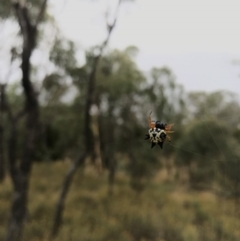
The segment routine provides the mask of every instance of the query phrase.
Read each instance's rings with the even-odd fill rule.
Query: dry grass
[[[225,200],[209,192],[198,192],[190,191],[176,181],[163,170],[156,177],[139,196],[131,190],[127,177],[122,173],[118,174],[113,196],[108,196],[107,173],[100,176],[95,172],[93,168],[87,167],[84,171],[80,170],[76,173],[66,204],[64,215],[64,222],[61,231],[57,240],[62,241],[141,241],[145,240],[168,241],[240,241],[240,218],[236,211],[234,200]],[[54,210],[54,206],[57,200],[62,181],[69,164],[68,162],[59,162],[57,163],[38,163],[34,165],[29,196],[29,215],[24,234],[24,241],[47,241],[51,229]],[[4,183],[0,185],[0,240],[3,240],[9,214],[12,189],[10,180],[6,179]]]

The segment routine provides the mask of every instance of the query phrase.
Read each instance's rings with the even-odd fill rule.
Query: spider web
[[[215,146],[223,158],[226,162],[228,161],[225,152],[223,151],[225,150],[220,148],[217,138],[215,138],[215,137],[211,130],[206,123],[206,116],[204,116],[198,120],[203,123],[212,140]],[[183,148],[177,145],[170,143],[166,143],[169,145],[173,147],[174,148],[181,149],[182,151],[191,153],[195,155],[201,156],[201,157],[209,159],[209,158],[205,156],[198,152],[194,152],[190,150],[187,149],[189,148]],[[235,117],[239,117],[240,120],[240,113],[238,112],[239,113],[234,113],[218,118],[220,120],[226,120]],[[222,127],[218,121],[216,123],[218,128],[219,128],[221,134],[224,138],[226,141],[227,139],[226,133],[223,131]],[[225,198],[219,197],[224,200],[222,200],[221,205],[219,208],[219,210],[225,210],[227,200]],[[223,173],[222,171],[221,176],[223,176],[223,180],[225,184],[226,180],[225,172],[223,169]],[[217,195],[217,190],[211,187],[211,192],[215,194],[216,197]],[[216,221],[214,218],[211,221],[212,230],[214,227],[214,225]],[[227,140],[225,144],[228,146],[229,150],[230,148],[230,147],[228,142]],[[218,171],[216,166],[214,166],[215,172],[220,172]],[[210,119],[214,119],[216,120],[217,119],[212,117],[214,116],[210,116]],[[205,111],[207,108],[206,104],[204,107]],[[207,119],[209,120],[209,114]],[[221,241],[222,239],[224,237],[221,237]],[[228,128],[231,128],[229,125]],[[240,126],[236,127],[239,128],[239,127]],[[222,189],[221,192],[223,192]],[[223,236],[223,235],[224,234],[220,235]]]

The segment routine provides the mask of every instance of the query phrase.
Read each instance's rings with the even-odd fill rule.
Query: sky
[[[114,48],[123,49],[131,45],[135,46],[139,49],[139,53],[136,59],[138,65],[143,71],[148,71],[153,67],[160,67],[167,66],[172,70],[176,77],[177,82],[183,85],[187,91],[203,90],[205,91],[228,90],[236,92],[240,95],[240,64],[232,64],[236,60],[240,60],[240,0],[203,0],[199,1],[189,0],[136,0],[131,3],[123,3],[120,10],[118,21],[110,40],[109,47]],[[49,0],[50,12],[54,15],[61,30],[65,36],[74,41],[78,45],[79,49],[85,49],[101,42],[106,37],[105,22],[106,11],[108,10],[110,21],[115,9],[117,0]]]

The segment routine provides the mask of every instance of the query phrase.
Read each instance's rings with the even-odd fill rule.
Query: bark
[[[0,182],[3,182],[5,177],[5,162],[6,164],[5,160],[4,145],[4,131],[3,124],[1,119],[3,118],[1,116],[0,119]],[[0,112],[0,115],[2,115],[2,112]]]
[[[16,157],[14,152],[9,151],[10,167],[10,172],[14,188],[10,220],[5,239],[5,241],[17,241],[21,240],[23,231],[24,221],[26,217],[27,211],[28,192],[29,188],[29,182],[32,166],[34,159],[37,139],[38,135],[39,117],[39,109],[37,97],[30,79],[31,65],[30,58],[36,45],[37,31],[38,24],[45,10],[47,1],[44,0],[41,7],[35,24],[33,24],[29,16],[28,8],[23,3],[17,2],[14,3],[14,8],[23,39],[23,46],[21,58],[22,62],[21,66],[22,76],[22,80],[21,80],[24,92],[25,100],[25,105],[26,119],[24,129],[24,143],[22,155],[19,165],[16,165]],[[12,129],[11,136],[8,144],[15,146],[16,144],[13,139],[15,138],[16,130],[13,126]]]
[[[18,138],[17,129],[17,124],[20,119],[24,116],[25,112],[23,111],[19,112],[17,115],[13,116],[12,112],[7,100],[7,97],[5,97],[5,108],[8,115],[8,120],[10,128],[10,133],[8,141],[8,161],[9,173],[13,184],[14,190],[11,212],[11,218],[9,224],[7,235],[5,240],[19,240],[21,237],[23,225],[23,220],[25,216],[27,210],[26,205],[27,204],[26,195],[21,188],[22,188],[22,178],[20,174],[20,170],[17,164],[17,142]],[[24,202],[26,204],[23,206]]]
[[[106,38],[100,47],[99,53],[94,59],[92,69],[89,75],[89,79],[87,88],[87,92],[84,113],[84,146],[85,150],[83,154],[71,165],[63,182],[59,198],[56,207],[51,234],[51,238],[56,238],[59,232],[60,227],[62,222],[63,212],[67,195],[74,175],[79,167],[84,163],[87,156],[91,154],[92,150],[91,151],[92,145],[92,128],[90,111],[94,100],[94,95],[96,84],[96,75],[100,59],[101,59],[103,52],[109,41],[112,31],[116,25],[118,9],[119,9],[122,0],[119,0],[119,4],[118,4],[115,18],[112,24],[108,24],[108,32]]]
[[[56,213],[55,211],[53,226],[51,235],[52,237],[56,237],[59,231],[62,221],[62,215],[64,210],[65,204],[65,200],[67,196],[73,177],[79,166],[82,166],[84,163],[87,153],[85,152],[72,164],[67,173],[64,180],[61,191],[60,196],[57,203],[56,208]]]
[[[109,173],[108,177],[109,191],[108,189],[109,195],[111,195],[113,194],[113,188],[115,180],[116,166],[116,164],[115,155],[114,155],[112,146],[114,146],[115,142],[115,137],[114,139],[115,134],[115,130],[112,116],[113,114],[113,106],[110,106],[109,109],[108,114],[108,118],[109,124],[108,122],[109,128],[113,131],[108,132],[108,142],[112,144],[110,145],[109,146],[108,144],[106,152],[107,150],[108,165]]]
[[[98,107],[96,107],[97,109],[97,113],[92,116],[92,125],[91,129],[93,134],[94,142],[94,163],[97,170],[100,175],[102,172],[102,165],[101,148],[100,138],[99,123],[99,116],[100,116]]]
[[[5,176],[5,167],[6,163],[5,158],[5,154],[4,149],[5,151],[4,144],[4,118],[5,104],[4,105],[5,99],[5,85],[1,84],[0,87],[0,182],[2,182],[4,180]]]
[[[104,162],[109,172],[108,173],[108,194],[111,196],[113,193],[113,188],[115,181],[116,165],[116,161],[114,153],[114,149],[113,147],[115,144],[115,140],[114,138],[115,134],[115,130],[112,115],[113,109],[113,108],[112,104],[109,108],[108,113],[107,123],[108,129],[112,130],[108,132],[104,132],[104,130],[102,118],[101,114],[98,114],[95,118],[98,120],[95,120],[96,124],[97,127],[98,125],[97,138],[97,144],[95,140],[95,149],[97,148],[98,149],[97,153],[99,153],[99,159],[101,158],[101,165],[103,165],[102,160],[104,160]],[[100,109],[99,105],[100,101],[98,97],[96,103],[97,103],[98,109]]]

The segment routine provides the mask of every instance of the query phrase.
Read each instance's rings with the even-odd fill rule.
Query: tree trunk
[[[115,134],[115,130],[112,116],[113,116],[113,107],[111,104],[108,111],[108,125],[111,130],[112,131],[108,132],[108,136],[107,138],[109,143],[111,143],[111,145],[107,145],[106,152],[107,152],[108,166],[109,173],[108,176],[108,181],[109,187],[108,191],[109,195],[112,195],[113,193],[113,188],[115,180],[116,166],[116,162],[114,153],[115,137],[114,139]]]
[[[4,146],[4,130],[3,125],[4,124],[0,123],[0,182],[3,182],[5,177],[5,163]],[[3,113],[0,113],[1,116],[2,114]],[[0,117],[0,118],[1,119],[2,117]],[[1,123],[1,120],[0,121]]]
[[[107,45],[109,41],[112,31],[116,25],[117,17],[117,13],[112,24],[108,24],[108,33],[105,41],[101,44],[99,54],[95,56],[93,63],[92,69],[89,75],[89,79],[87,89],[86,99],[84,113],[84,144],[85,150],[81,157],[74,162],[69,169],[62,186],[62,189],[57,203],[55,215],[54,217],[52,230],[51,235],[53,239],[58,235],[60,226],[62,219],[64,207],[65,200],[74,175],[77,169],[80,165],[84,163],[86,157],[92,153],[93,143],[93,134],[91,130],[92,123],[90,112],[94,99],[95,95],[96,79],[96,75],[100,59],[101,59],[104,49]],[[117,10],[118,10],[122,0],[119,0],[119,5],[118,3]]]
[[[27,210],[27,194],[26,190],[28,190],[28,179],[23,177],[20,172],[20,171],[17,167],[17,142],[18,138],[17,127],[17,120],[22,116],[20,115],[13,117],[13,116],[7,101],[6,102],[6,107],[8,114],[8,121],[10,125],[10,133],[8,143],[8,154],[9,160],[8,164],[9,170],[14,189],[13,198],[12,203],[11,216],[7,233],[5,240],[19,240],[22,235],[23,225]]]
[[[17,186],[15,186],[14,191],[12,203],[11,214],[11,216],[8,228],[7,234],[5,240],[8,241],[16,241],[21,240],[24,221],[25,217],[26,217],[27,205],[27,201],[28,183],[28,179],[23,177],[18,176],[20,177],[16,178]]]
[[[24,221],[26,216],[27,210],[27,206],[29,183],[30,175],[34,158],[35,150],[36,146],[38,123],[38,104],[29,78],[30,72],[30,61],[31,51],[28,49],[23,49],[22,60],[22,84],[24,87],[25,96],[26,120],[24,130],[25,137],[23,143],[23,153],[20,162],[19,168],[11,167],[14,170],[11,174],[14,186],[14,190],[10,220],[6,238],[5,241],[16,241],[21,240]],[[15,160],[12,159],[11,165],[15,165]],[[14,135],[15,130],[12,130],[12,135]],[[11,136],[11,139],[16,137]],[[10,149],[13,147],[9,146]],[[9,152],[10,155],[11,150]]]
[[[86,151],[85,153],[72,164],[67,173],[63,183],[59,199],[58,199],[56,211],[54,217],[53,227],[52,230],[51,234],[52,238],[56,237],[59,231],[62,221],[62,215],[64,210],[65,204],[65,200],[69,190],[73,177],[79,166],[82,166],[85,160],[87,153]]]
[[[21,58],[22,62],[21,66],[22,76],[22,84],[24,92],[25,100],[26,122],[25,120],[24,133],[23,150],[19,165],[17,166],[15,153],[11,154],[11,150],[9,150],[10,168],[14,189],[10,219],[6,237],[5,236],[5,241],[17,241],[21,240],[22,236],[24,221],[26,217],[27,211],[28,195],[30,174],[35,156],[35,153],[38,134],[39,120],[39,109],[37,97],[30,79],[31,65],[30,58],[36,45],[37,30],[38,24],[45,11],[47,0],[43,0],[37,19],[33,25],[29,15],[28,9],[25,5],[25,2],[14,2],[14,7],[17,19],[20,27],[23,40],[23,46]],[[15,134],[16,134],[14,127],[12,125],[12,135],[9,142],[12,142]],[[8,149],[11,149],[10,145]]]
[[[5,167],[6,163],[5,160],[5,156],[4,149],[5,151],[4,144],[4,115],[3,117],[5,108],[4,103],[5,89],[5,85],[1,84],[0,87],[0,122],[0,182],[2,182],[4,180],[5,176]]]
[[[99,108],[96,104],[96,113],[93,114],[92,119],[92,125],[91,127],[93,135],[94,141],[94,163],[97,170],[100,175],[102,172],[102,160],[101,149],[100,134],[99,121],[100,117]]]

